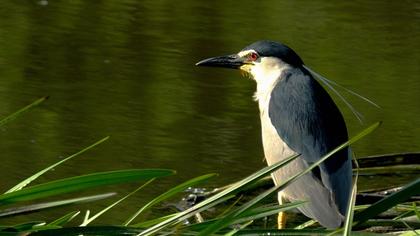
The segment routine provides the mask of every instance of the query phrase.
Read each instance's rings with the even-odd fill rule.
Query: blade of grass
[[[325,155],[317,161],[311,165],[305,170],[289,178],[281,184],[273,187],[259,195],[250,201],[244,204],[237,209],[216,222],[215,223],[199,233],[198,235],[210,235],[227,226],[234,222],[236,217],[240,214],[247,209],[251,207],[265,198],[285,188],[302,176],[306,174],[316,167],[335,153],[359,140],[377,128],[380,124],[379,122],[372,125],[361,132]]]
[[[218,231],[219,230],[229,225],[230,225],[236,220],[237,216],[263,199],[268,196],[275,192],[278,188],[277,187],[273,187],[259,195],[250,201],[240,206],[240,207],[226,215],[222,218],[218,220],[214,223],[199,233],[198,235],[211,235]]]
[[[251,220],[243,224],[229,232],[224,235],[227,236],[232,236],[238,232],[239,231],[245,228],[251,224],[252,224],[253,221]]]
[[[341,235],[350,236],[353,224],[353,219],[355,204],[355,202],[357,194],[357,185],[359,173],[358,170],[359,170],[359,166],[357,160],[358,159],[353,158],[356,166],[356,171],[355,180],[353,185],[350,199],[348,204],[345,223],[343,228],[340,228],[334,231],[327,235],[330,236],[335,235],[342,232],[344,230],[343,234]]]
[[[177,216],[182,212],[178,213],[176,213],[168,215],[158,218],[151,220],[138,223],[130,225],[130,227],[141,228],[147,228],[171,218]],[[208,205],[209,208],[220,203],[228,200],[234,197],[234,195],[229,195],[231,196],[226,196],[221,198],[214,202]],[[192,226],[190,225],[186,226],[188,227]]]
[[[413,210],[416,215],[418,220],[420,221],[420,212],[418,210],[415,202],[413,202]]]
[[[155,180],[155,178],[151,179],[144,184],[139,187],[125,196],[108,206],[96,214],[89,218],[84,220],[84,222],[79,226],[86,226],[94,220],[112,208],[124,200],[140,190]]]
[[[245,186],[256,181],[272,172],[296,159],[300,155],[296,154],[289,157],[281,161],[270,166],[268,166],[236,183],[232,184],[231,186],[215,195],[209,198],[182,212],[171,218],[153,226],[145,230],[137,235],[150,235],[159,231],[164,228],[182,221],[186,219],[205,208],[213,204],[226,196],[233,194]]]
[[[404,165],[384,166],[371,167],[361,168],[359,172],[364,175],[376,175],[394,173],[398,172],[399,173],[413,173],[411,172],[418,173],[420,170],[420,165],[412,164],[408,165]]]
[[[278,213],[284,211],[295,209],[306,202],[300,200],[299,202],[287,203],[281,205],[275,204],[277,205],[262,206],[250,209],[249,209],[238,216],[232,224],[239,224],[253,220],[255,220],[273,215]],[[185,229],[195,231],[199,231],[203,230],[218,220],[223,217],[219,217],[217,218],[211,219],[203,222],[186,226]]]
[[[0,120],[0,127],[11,121],[15,119],[20,115],[32,108],[38,105],[48,99],[48,96],[46,96],[39,99],[15,112]]]
[[[354,182],[352,190],[351,197],[349,201],[348,209],[346,214],[346,218],[343,235],[348,236],[352,235],[351,234],[352,227],[353,223],[354,210],[357,193],[357,185],[359,172],[358,171],[359,167],[358,163],[356,159],[354,159],[356,166],[356,173]]]
[[[245,229],[236,233],[236,235],[248,235],[246,236],[253,235],[287,235],[306,236],[310,236],[319,235],[317,236],[325,235],[331,232],[331,230],[323,229],[303,229],[299,230],[295,229],[283,229],[279,230],[273,229]],[[356,232],[352,232],[352,235],[359,236],[383,236],[383,234],[379,234],[367,232],[360,232],[354,231]]]
[[[376,228],[402,228],[407,227],[407,223],[416,228],[420,228],[420,222],[414,221],[415,222],[411,221],[400,220],[384,219],[371,219],[357,226],[359,228],[357,229]],[[355,230],[351,233],[356,232]]]
[[[304,229],[315,224],[316,223],[318,222],[314,220],[310,220],[308,221],[307,221],[299,225],[294,228],[295,229],[299,230],[300,229]]]
[[[69,213],[55,220],[48,224],[46,225],[49,226],[63,226],[72,220],[78,215],[80,214],[80,211],[74,211]]]
[[[151,201],[146,204],[135,213],[122,225],[127,226],[137,217],[137,216],[147,209],[160,202],[167,199],[180,192],[185,190],[186,188],[194,186],[198,184],[200,184],[217,175],[218,174],[206,174],[189,180],[169,190],[155,198]]]
[[[253,206],[260,201],[275,192],[277,192],[278,188],[279,187],[275,186],[264,192],[256,197],[250,201],[240,206],[240,207],[226,215],[212,224],[202,231],[199,232],[198,235],[211,235],[223,228],[234,223],[240,215],[242,213],[246,210]]]
[[[390,195],[373,204],[367,208],[362,211],[355,214],[355,222],[358,224],[362,223],[377,216],[379,214],[393,207],[399,203],[403,202],[409,199],[411,196],[420,195],[420,178],[402,188],[401,190]]]
[[[228,194],[231,194],[237,191],[241,188],[249,184],[254,182],[259,179],[281,167],[289,163],[300,155],[294,155],[282,161],[270,166],[266,167],[261,170],[234,184],[230,187],[219,193],[202,202],[187,210],[171,218],[153,226],[145,230],[137,235],[150,235],[157,232],[162,229],[169,226],[179,222],[189,217],[196,212],[200,211],[204,207],[208,204],[214,202],[219,198]],[[381,124],[378,122],[364,130],[347,142],[334,150],[332,152],[339,150],[345,146],[350,144],[358,140],[371,132],[377,128]],[[323,159],[312,165],[312,168],[316,167],[320,162],[329,157],[327,154]],[[300,177],[299,175],[294,177]],[[310,169],[307,170],[309,173]],[[285,182],[285,187],[287,184]],[[304,173],[300,173],[303,175]],[[290,184],[290,180],[288,183]]]
[[[10,193],[19,190],[23,188],[31,182],[33,181],[48,171],[65,162],[85,152],[102,143],[107,140],[110,137],[108,136],[104,138],[85,148],[74,154],[73,154],[66,158],[42,170],[24,180],[7,191],[4,193]]]
[[[17,231],[20,231],[29,230],[35,227],[42,226],[46,224],[46,222],[42,221],[29,221],[31,222],[27,222],[14,225],[10,228],[12,228]]]
[[[224,208],[223,212],[216,216],[215,218],[220,218],[224,215],[231,211],[233,208],[234,207],[238,204],[241,199],[242,201],[243,195],[240,195],[236,200],[225,209]]]
[[[134,235],[139,232],[139,229],[117,226],[89,226],[85,227],[68,227],[56,229],[36,230],[31,230],[36,232],[30,233],[30,236],[72,236],[85,235],[85,236],[89,235],[93,236],[94,235],[106,236],[127,235]]]
[[[18,231],[26,231],[30,230],[34,228],[41,227],[45,226],[47,224],[43,221],[31,221],[27,222],[21,223],[14,225],[10,226],[6,226],[4,225],[0,226],[0,236],[7,235],[22,236],[27,234],[18,233],[20,232]]]
[[[31,212],[47,209],[55,207],[68,206],[66,205],[85,203],[104,199],[115,195],[115,193],[105,193],[107,194],[102,194],[84,197],[76,198],[61,200],[50,202],[34,204],[32,205],[15,208],[9,209],[7,209],[0,211],[0,217],[7,217],[19,215],[23,214],[27,214]]]
[[[416,236],[420,235],[420,229],[416,230],[414,230],[413,232],[413,230],[401,232],[400,236]]]
[[[247,209],[247,210],[238,215],[238,219],[240,223],[250,220],[254,220],[272,215],[276,214],[280,212],[295,209],[300,206],[306,203],[306,201],[296,201],[288,203],[287,203],[280,205],[277,204],[269,206],[265,206]],[[237,223],[237,221],[234,222]]]
[[[1,195],[0,198],[0,205],[4,205],[22,201],[38,199],[45,197],[88,189],[96,187],[127,182],[130,182],[142,180],[148,180],[152,178],[161,177],[172,175],[176,172],[172,170],[162,169],[134,169],[130,170],[125,170],[102,172],[79,176],[58,180],[25,188],[17,191]]]
[[[144,221],[134,224],[130,225],[130,227],[139,228],[145,228],[150,227],[158,223],[163,222],[163,221],[168,219],[178,214],[179,213],[174,213],[165,216],[150,220],[146,221]]]
[[[234,195],[227,195],[229,196],[224,196],[215,200],[210,203],[206,205],[201,208],[201,211],[204,211],[209,209],[223,202],[230,200],[236,196]],[[176,233],[176,234],[180,234],[179,232],[182,232],[181,234],[186,234],[184,231],[186,231],[184,230],[190,226],[191,225],[187,225],[187,227],[185,227],[185,223],[190,223],[186,220],[190,217],[191,217],[198,213],[197,212],[193,212],[185,216],[185,218],[182,218],[182,225],[175,225],[175,227],[174,228],[169,230],[170,231],[174,231],[172,230],[180,231]],[[184,216],[184,212],[181,212],[176,214],[179,216],[180,215]],[[196,224],[198,224],[205,223],[203,222],[199,223]],[[162,229],[160,232],[164,232]],[[196,235],[196,233],[193,234]]]
[[[405,226],[405,227],[417,235],[420,235],[416,233],[415,229],[410,226],[407,222],[403,221],[401,221]]]
[[[393,220],[400,220],[407,217],[414,216],[415,214],[415,212],[410,211],[406,211],[393,218]]]
[[[90,210],[89,209],[85,211],[87,212],[85,213],[83,222],[87,221],[89,218],[90,214]]]

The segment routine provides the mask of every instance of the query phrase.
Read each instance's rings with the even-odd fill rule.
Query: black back
[[[282,80],[276,85],[271,94],[271,99],[269,105],[269,115],[272,122],[280,136],[292,149],[301,154],[307,162],[312,163],[316,161],[325,154],[348,140],[348,135],[344,119],[341,113],[329,95],[315,79],[304,68],[300,75],[296,75],[291,71],[285,71]],[[333,173],[348,159],[347,148],[344,148],[321,165],[322,169],[328,173]]]

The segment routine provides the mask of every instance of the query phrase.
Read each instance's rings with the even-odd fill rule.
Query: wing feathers
[[[331,98],[318,82],[303,68],[293,68],[283,72],[279,81],[271,93],[271,98],[269,104],[269,117],[278,134],[283,141],[294,151],[301,154],[301,158],[306,164],[315,162],[328,152],[348,140],[347,131],[343,117]],[[350,193],[351,185],[351,165],[349,151],[346,147],[325,162],[320,165],[320,173],[321,179],[314,177],[320,175],[314,172],[312,176],[308,181],[319,181],[320,186],[324,186],[324,188],[319,188],[309,191],[297,187],[293,190],[301,194],[310,196],[312,204],[306,206],[301,210],[309,216],[311,215],[320,222],[323,218],[326,210],[331,208],[328,204],[329,200],[337,207],[342,216],[345,214]],[[325,226],[337,225],[332,220],[325,220]]]

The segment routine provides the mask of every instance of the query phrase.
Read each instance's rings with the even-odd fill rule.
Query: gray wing
[[[309,164],[319,160],[322,156],[341,144],[348,140],[347,131],[344,120],[340,112],[329,95],[322,87],[306,70],[302,68],[283,72],[282,78],[273,89],[269,105],[269,117],[278,134],[288,146],[296,152],[301,154],[301,158]],[[317,168],[312,172],[332,194],[332,198],[342,215],[345,215],[351,188],[351,164],[349,150],[345,148],[335,154]]]

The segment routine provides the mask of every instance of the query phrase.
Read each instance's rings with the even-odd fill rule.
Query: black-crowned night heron
[[[313,77],[309,68],[305,66],[301,58],[291,49],[283,44],[270,41],[258,41],[248,46],[236,54],[211,58],[200,61],[197,65],[202,66],[223,67],[243,70],[258,83],[254,97],[259,105],[264,153],[268,164],[273,164],[296,153],[302,154],[298,159],[273,173],[272,177],[275,184],[279,184],[291,176],[304,170],[312,163],[318,160],[325,154],[345,142],[348,138],[346,126],[342,115],[330,96]],[[309,202],[298,208],[302,213],[311,218],[316,220],[322,225],[328,228],[337,228],[344,222],[351,189],[352,177],[351,155],[349,148],[345,148],[335,154],[313,171],[302,177],[279,193],[278,197],[280,204],[286,199],[291,201],[298,200],[305,200]],[[280,215],[279,225],[285,224]]]

